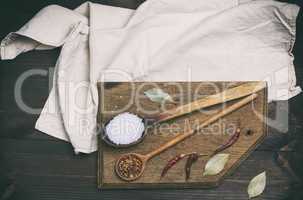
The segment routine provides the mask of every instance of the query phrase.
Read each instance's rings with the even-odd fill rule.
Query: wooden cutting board
[[[210,107],[209,109],[203,109],[204,112],[197,111],[170,121],[164,125],[154,129],[149,130],[147,135],[141,143],[125,149],[116,149],[107,145],[100,138],[99,143],[98,182],[98,187],[104,189],[133,188],[208,188],[218,186],[221,181],[228,175],[232,173],[262,141],[266,135],[267,131],[266,121],[267,115],[267,88],[257,92],[258,98],[251,104],[249,104],[230,114],[208,127],[198,134],[196,134],[159,155],[150,160],[147,165],[143,175],[138,180],[131,182],[126,182],[118,178],[114,171],[114,166],[115,162],[122,154],[133,152],[145,154],[155,149],[176,136],[176,134],[182,134],[183,130],[193,127],[227,106],[234,104],[237,100],[228,103]],[[118,113],[125,112],[130,112],[138,114],[141,116],[147,116],[146,112],[159,113],[165,109],[173,108],[178,105],[182,105],[204,97],[244,83],[245,82],[206,82],[150,83],[137,82],[135,83],[107,83],[98,83],[100,100],[100,104],[98,120],[100,124],[105,123]],[[231,147],[223,152],[230,154],[230,158],[224,169],[219,175],[202,177],[203,170],[208,158],[201,157],[192,167],[190,180],[185,181],[184,167],[186,159],[180,161],[170,170],[165,177],[160,180],[160,175],[163,168],[166,164],[168,160],[181,153],[186,153],[195,152],[209,154],[214,151],[217,147],[229,139],[237,123],[240,122],[243,131],[238,141]],[[154,87],[159,88],[171,95],[176,103],[169,103],[161,104],[150,101],[143,92]],[[252,130],[252,134],[245,134],[245,130]]]

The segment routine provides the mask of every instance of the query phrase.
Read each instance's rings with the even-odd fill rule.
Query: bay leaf
[[[144,93],[151,101],[161,103],[165,101],[168,101],[173,102],[173,100],[171,96],[169,94],[158,88],[152,88],[154,89],[150,89],[144,92]]]
[[[209,159],[205,166],[205,167],[204,171],[203,176],[211,175],[215,175],[220,173],[224,168],[229,158],[229,154],[221,153],[222,154],[217,154],[213,156],[213,157]]]
[[[265,188],[266,184],[266,173],[265,171],[261,173],[253,178],[250,182],[248,188],[247,192],[248,190],[249,199],[253,198],[262,194]]]

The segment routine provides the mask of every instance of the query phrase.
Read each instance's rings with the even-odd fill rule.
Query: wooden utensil
[[[155,121],[152,123],[158,123],[162,122],[181,116],[192,112],[198,110],[226,102],[244,97],[257,92],[266,87],[266,83],[264,82],[248,82],[229,89],[227,89],[222,92],[212,95],[210,95],[187,104],[183,105],[177,107],[161,113],[156,116],[146,117],[144,118],[149,118]]]
[[[133,181],[139,178],[143,174],[146,164],[150,159],[166,150],[167,149],[173,146],[191,136],[197,131],[204,127],[205,127],[219,119],[224,116],[236,110],[252,101],[257,98],[257,94],[253,94],[249,96],[223,110],[217,114],[211,117],[205,121],[196,129],[192,129],[184,133],[177,136],[173,139],[157,149],[145,155],[134,153],[130,153],[122,155],[115,163],[115,171],[118,176],[123,180],[128,181]]]
[[[232,88],[231,88],[219,93],[202,98],[192,102],[169,110],[165,112],[159,114],[155,116],[151,116],[141,117],[145,125],[145,129],[156,124],[190,113],[194,111],[212,106],[225,102],[226,102],[244,97],[256,92],[257,92],[266,87],[266,82],[248,82]],[[102,139],[111,146],[119,148],[128,147],[138,143],[142,141],[144,137],[146,132],[145,132],[139,140],[127,145],[118,145],[111,142],[108,137],[107,139],[106,132]]]

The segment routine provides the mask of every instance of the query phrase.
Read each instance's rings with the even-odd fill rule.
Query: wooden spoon
[[[145,155],[134,153],[130,153],[122,155],[115,163],[115,171],[118,176],[123,180],[128,181],[133,181],[139,178],[143,174],[146,164],[150,159],[166,150],[167,149],[173,146],[191,136],[197,131],[206,126],[214,122],[224,116],[236,110],[252,101],[257,98],[257,94],[253,94],[249,96],[223,110],[217,114],[211,117],[205,121],[199,126],[195,129],[192,129],[184,133],[177,136],[173,139],[157,149]]]
[[[190,113],[194,111],[212,106],[225,102],[238,99],[252,94],[266,87],[266,82],[248,82],[226,90],[222,92],[202,98],[184,105],[179,106],[177,107],[161,113],[155,116],[146,116],[142,118],[145,125],[145,131],[147,128],[159,123]],[[103,137],[104,141],[111,146],[118,148],[122,148],[131,146],[138,143],[142,141],[145,135],[146,130],[142,137],[137,141],[133,143],[125,145],[119,145],[112,143],[105,133]]]

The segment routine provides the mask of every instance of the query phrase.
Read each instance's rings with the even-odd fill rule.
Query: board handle
[[[155,150],[145,155],[146,159],[148,160],[157,155],[161,153],[167,149],[171,147],[184,140],[192,135],[197,131],[207,126],[216,121],[222,117],[223,117],[249,103],[256,99],[258,95],[257,94],[253,94],[228,107],[217,114],[211,117],[205,121],[195,129],[191,129],[188,131],[182,134],[180,134],[170,141],[166,143],[162,146]]]

